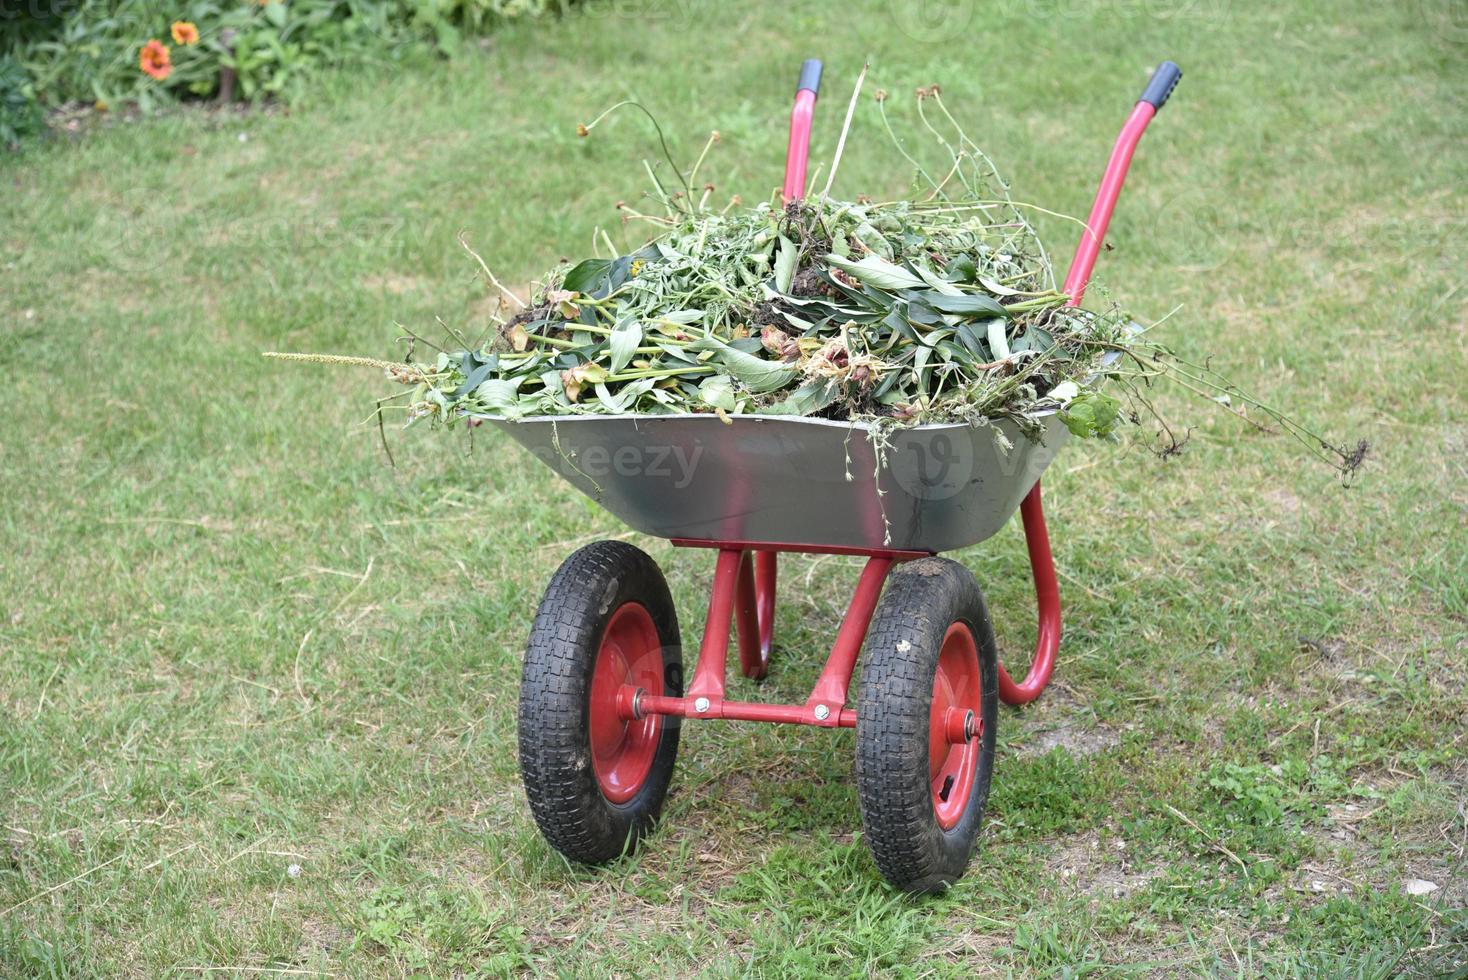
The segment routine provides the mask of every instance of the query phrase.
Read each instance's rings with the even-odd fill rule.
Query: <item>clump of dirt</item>
[[[790,290],[790,295],[800,298],[806,298],[832,295],[834,290],[817,269],[810,265],[806,265],[798,270],[793,277]]]
[[[534,322],[542,322],[543,326],[539,332],[543,336],[558,340],[570,336],[555,308],[549,302],[541,305],[523,309],[510,318],[500,327],[499,334],[502,342],[512,346],[511,335],[515,328]]]
[[[535,307],[527,307],[509,319],[505,324],[503,330],[507,331],[515,326],[543,319],[553,319],[553,312],[549,303]]]

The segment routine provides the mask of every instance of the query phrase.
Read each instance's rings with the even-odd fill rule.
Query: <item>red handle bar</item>
[[[1181,70],[1171,60],[1160,65],[1121,130],[1114,145],[1064,285],[1071,307],[1079,306],[1104,241],[1105,234],[1135,150],[1146,127],[1170,95],[1181,76]],[[1001,665],[999,669],[1000,699],[1014,706],[1035,700],[1049,683],[1062,631],[1058,588],[1041,501],[1041,488],[1038,480],[1020,506],[1039,609],[1038,635],[1030,669],[1022,681],[1015,682]]]
[[[1171,60],[1161,64],[1124,125],[1114,145],[1064,285],[1071,307],[1079,306],[1098,257],[1113,212],[1135,150],[1146,127],[1171,94],[1181,76],[1181,70]],[[1032,663],[1023,681],[1015,682],[1001,664],[999,671],[999,695],[1006,704],[1016,705],[1031,702],[1045,689],[1052,675],[1062,631],[1058,586],[1042,505],[1040,484],[1038,480],[1020,506],[1038,605],[1038,632]],[[808,160],[811,127],[821,72],[821,62],[810,59],[803,64],[791,117],[783,196],[787,203],[803,197]],[[772,554],[768,572],[772,600],[774,573]]]
[[[783,195],[786,204],[803,197],[807,169],[812,121],[823,66],[819,60],[811,59],[803,63],[791,116]]]

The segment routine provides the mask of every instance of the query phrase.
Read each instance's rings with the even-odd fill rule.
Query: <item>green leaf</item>
[[[597,259],[586,259],[567,272],[562,284],[563,289],[583,293],[592,293],[606,280],[611,266],[611,260]]]
[[[987,335],[990,349],[995,360],[1004,360],[1011,355],[1005,332],[1005,319],[997,318],[987,322]]]
[[[670,357],[687,364],[696,364],[697,360],[695,356],[689,353],[686,349],[681,346],[670,343],[660,342],[655,342],[655,345]]]
[[[1101,392],[1084,392],[1072,400],[1066,408],[1059,413],[1062,421],[1072,433],[1079,437],[1105,437],[1111,434],[1120,416],[1120,403],[1114,398]]]
[[[781,235],[779,239],[780,244],[778,256],[775,261],[775,289],[782,294],[790,291],[799,255],[799,248],[785,236]]]
[[[878,256],[889,259],[893,253],[890,245],[884,236],[871,223],[863,222],[853,231],[853,236],[870,250]]]
[[[943,279],[921,262],[913,261],[912,266],[919,276],[935,291],[941,294],[951,296],[959,296],[963,295],[962,291]]]
[[[945,322],[935,309],[921,298],[923,294],[915,293],[909,293],[906,315],[911,322],[931,327],[942,326]]]
[[[726,348],[720,355],[722,362],[731,375],[753,393],[762,393],[777,390],[789,384],[798,375],[798,367],[766,360],[757,356]]]
[[[604,383],[597,383],[594,387],[595,394],[598,402],[612,413],[619,414],[626,412],[626,391],[613,395]]]
[[[274,0],[266,4],[264,10],[265,16],[270,23],[278,29],[284,27],[287,19],[287,10],[284,0]]]
[[[1010,288],[996,282],[990,279],[980,276],[978,279],[979,284],[990,293],[995,296],[1012,296],[1021,295],[1022,291]]]
[[[923,300],[935,309],[945,314],[964,315],[968,316],[981,315],[993,317],[1004,317],[1008,315],[1007,310],[993,298],[985,295],[968,295],[954,296],[931,291],[926,291],[921,294]]]
[[[714,375],[704,380],[699,386],[699,397],[706,404],[714,408],[720,408],[730,412],[735,409],[736,401],[733,385],[733,379],[727,375]]]
[[[466,375],[465,380],[452,394],[451,398],[458,399],[479,387],[499,366],[499,356],[493,355],[481,360],[476,353],[465,351],[459,355],[461,368]],[[450,356],[445,358],[445,364],[452,358]]]
[[[634,319],[628,319],[617,323],[610,336],[610,371],[615,375],[629,364],[642,340],[643,332],[640,323]]]
[[[771,361],[752,354],[748,354],[726,345],[711,337],[705,337],[689,346],[694,349],[712,351],[727,371],[748,390],[754,393],[770,392],[786,386],[794,379],[799,370],[797,365]]]
[[[972,326],[967,323],[960,323],[957,327],[957,335],[961,343],[977,358],[986,360],[986,352],[980,339],[974,332]]]
[[[826,255],[825,260],[829,265],[837,267],[860,281],[884,290],[916,289],[924,287],[926,283],[919,276],[876,255],[870,255],[859,261],[854,262],[835,255]]]
[[[897,336],[910,341],[917,342],[918,338],[917,333],[904,314],[903,308],[895,305],[891,312],[881,322],[890,329]]]
[[[946,268],[946,278],[952,282],[973,282],[978,276],[977,266],[972,258],[966,255],[957,257],[949,262]]]
[[[772,415],[786,415],[807,416],[823,409],[830,405],[838,395],[837,387],[834,383],[819,381],[799,387],[783,400],[759,409],[755,414]]]
[[[519,418],[525,414],[525,410],[519,403],[519,388],[523,378],[514,379],[492,379],[484,382],[475,389],[475,397],[489,410],[497,413],[506,418]]]
[[[1031,326],[1022,337],[1018,338],[1012,346],[1012,352],[1028,351],[1045,352],[1055,345],[1055,340],[1049,332],[1039,327]]]

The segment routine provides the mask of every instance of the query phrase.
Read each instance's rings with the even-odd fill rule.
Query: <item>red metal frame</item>
[[[792,723],[832,727],[855,727],[857,712],[845,706],[855,665],[885,580],[895,563],[926,556],[926,552],[764,542],[673,539],[674,546],[717,548],[718,553],[706,622],[693,679],[684,697],[673,697],[624,683],[614,697],[618,717],[629,724],[662,715]],[[753,679],[765,676],[772,647],[777,557],[780,552],[864,555],[867,560],[830,653],[808,699],[801,705],[753,703],[725,699],[730,625],[736,626],[742,672]],[[999,697],[1012,706],[1032,701],[1040,695],[1052,676],[1062,630],[1058,587],[1038,480],[1020,506],[1038,607],[1037,640],[1029,671],[1019,682],[999,667]],[[1069,306],[1080,306],[1137,143],[1157,110],[1143,100],[1136,105],[1116,140],[1065,283]],[[956,691],[968,684],[964,654],[954,653],[949,671],[934,681],[946,685],[944,709],[933,716],[930,754],[936,802],[941,772],[971,769],[947,763],[974,749],[971,713],[962,709],[965,702],[978,703],[970,690]],[[784,192],[787,203],[803,196],[816,92],[802,87],[792,110]]]
[[[1039,610],[1039,624],[1035,650],[1029,670],[1022,681],[1015,682],[1001,664],[999,680],[999,695],[1005,703],[1013,705],[1028,703],[1038,697],[1050,681],[1062,632],[1058,589],[1041,499],[1041,486],[1038,480],[1020,506]],[[1079,307],[1100,251],[1108,226],[1138,142],[1157,110],[1147,101],[1139,101],[1131,112],[1114,145],[1083,233],[1071,263],[1063,290],[1070,297],[1067,306]]]
[[[1004,703],[1012,705],[1024,704],[1036,699],[1048,684],[1053,671],[1062,631],[1058,585],[1042,507],[1040,484],[1039,480],[1021,503],[1021,515],[1032,572],[1038,607],[1038,625],[1036,645],[1029,670],[1021,682],[1014,681],[1003,665],[999,665],[999,696]]]
[[[679,543],[719,548],[705,627],[693,679],[683,697],[662,696],[627,684],[616,694],[617,711],[626,722],[655,715],[795,723],[827,727],[855,727],[857,714],[845,705],[854,668],[887,575],[896,562],[927,555],[921,552],[882,552],[869,554],[848,609],[823,669],[804,705],[765,704],[725,699],[729,632],[739,600],[739,592],[757,591],[757,582],[742,583],[749,568],[750,552],[738,544],[703,541]],[[743,649],[746,637],[756,639],[758,630],[753,624],[757,602],[774,603],[774,579],[756,602],[747,603],[746,625],[739,630]],[[852,549],[827,549],[814,546],[797,546],[801,552],[851,553]],[[780,550],[797,550],[768,544],[761,553],[773,555]]]

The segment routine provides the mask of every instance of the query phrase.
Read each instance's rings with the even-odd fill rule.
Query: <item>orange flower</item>
[[[198,42],[199,34],[196,25],[191,22],[181,21],[172,23],[171,28],[172,37],[175,43],[182,45],[192,45]]]
[[[151,39],[141,48],[139,60],[141,70],[155,79],[162,81],[168,77],[172,69],[169,49],[157,39]]]

